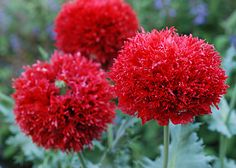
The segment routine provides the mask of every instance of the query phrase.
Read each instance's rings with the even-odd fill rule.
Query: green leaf
[[[236,168],[236,162],[234,160],[228,159],[225,158],[224,161],[224,168]],[[216,158],[216,160],[214,164],[214,168],[221,168],[220,159]]]
[[[235,11],[229,16],[231,17],[227,17],[229,18],[223,22],[222,25],[222,26],[228,34],[235,34],[236,32],[235,27],[236,29],[236,11]]]
[[[222,63],[227,75],[230,75],[232,71],[236,66],[236,63],[234,59],[236,56],[236,50],[232,45],[229,49],[228,47],[228,50],[227,50],[223,60],[223,63]]]
[[[11,124],[14,123],[14,116],[12,110],[12,108],[10,107],[8,107],[2,104],[0,104],[0,115],[1,113],[4,117],[4,121]]]
[[[199,139],[197,135],[194,131],[198,130],[200,124],[190,124],[188,125],[175,125],[177,126],[172,125],[170,130],[171,134],[171,143],[169,147],[169,157],[168,168],[210,168],[209,162],[213,159],[212,157],[208,156],[205,155],[203,149],[203,141]],[[148,168],[162,168],[163,156],[164,155],[163,150],[163,146],[161,146],[161,156],[154,161],[151,160],[147,158],[144,158],[144,160],[142,164],[143,167]]]
[[[224,51],[226,46],[227,46],[229,41],[229,37],[226,35],[220,35],[216,37],[215,36],[214,42],[212,43],[214,43],[217,50],[220,51]]]
[[[116,133],[114,141],[112,143],[112,149],[114,150],[115,147],[119,141],[123,136],[124,135],[126,130],[130,127],[131,127],[140,120],[138,120],[138,119],[134,117],[131,117],[127,119],[123,119],[121,122],[121,124]]]
[[[216,131],[224,135],[229,138],[236,134],[236,116],[235,111],[232,111],[231,115],[229,119],[228,124],[226,124],[227,117],[229,113],[230,109],[230,108],[225,98],[222,98],[220,103],[219,105],[219,109],[216,109],[215,106],[212,110],[212,116],[208,121],[208,125],[209,123],[208,129],[212,131]]]
[[[96,146],[99,150],[104,151],[105,150],[105,146],[102,146],[104,145],[100,142],[102,141],[94,140],[93,139],[93,143],[94,149]]]
[[[12,98],[6,95],[1,92],[0,93],[0,101],[3,101],[9,103],[11,106],[13,104],[13,100],[11,99]]]
[[[100,168],[99,165],[95,164],[91,163],[93,162],[88,162],[88,163],[87,167],[90,168]]]
[[[44,60],[48,60],[49,56],[49,54],[40,46],[38,46],[38,49],[41,55]]]
[[[12,111],[11,110],[11,109],[8,108],[1,104],[0,105],[0,113],[1,113],[5,116]]]

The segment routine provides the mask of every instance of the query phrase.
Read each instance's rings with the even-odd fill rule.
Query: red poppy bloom
[[[88,57],[93,58],[100,62],[105,66],[109,65],[117,55],[117,53],[120,49],[124,42],[127,38],[133,36],[136,32],[138,28],[138,21],[135,13],[129,5],[122,0],[77,0],[77,1],[66,3],[62,8],[56,19],[55,23],[56,41],[56,46],[65,52],[70,53],[76,53],[79,49],[85,56],[85,53]]]
[[[63,55],[56,51],[49,62],[38,62],[30,66],[25,67],[25,70],[18,79],[14,80],[13,85],[16,91],[13,96],[15,100],[15,106],[14,111],[16,120],[22,131],[26,134],[32,137],[33,142],[45,148],[60,149],[64,151],[78,151],[82,150],[84,145],[91,145],[93,139],[97,139],[106,128],[108,123],[111,123],[114,117],[114,104],[109,101],[113,98],[112,90],[108,82],[107,83],[105,72],[101,70],[98,64],[93,63],[85,58],[81,57],[79,53],[74,55],[66,54]]]
[[[221,95],[226,93],[227,86],[225,83],[226,78],[224,70],[220,69],[221,58],[212,45],[209,44],[200,39],[190,36],[185,35],[181,36],[176,33],[174,28],[159,31],[154,30],[150,33],[140,33],[126,42],[111,70],[110,75],[115,84],[115,89],[116,93],[119,98],[119,106],[127,113],[131,115],[136,115],[142,119],[143,123],[152,119],[157,120],[160,125],[167,125],[170,120],[175,124],[186,124],[193,121],[193,117],[211,113],[210,106],[219,104]]]

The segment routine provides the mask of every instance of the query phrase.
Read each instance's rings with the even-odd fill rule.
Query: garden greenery
[[[236,30],[236,2],[232,0],[226,2],[222,0],[207,1],[201,0],[81,0],[64,1],[46,0],[37,1],[17,0],[10,1],[2,0],[0,4],[0,167],[75,168],[81,167],[86,168],[236,168],[236,153],[234,149],[236,142]]]

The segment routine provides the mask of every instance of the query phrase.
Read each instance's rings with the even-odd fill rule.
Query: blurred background
[[[53,53],[54,49],[54,40],[56,35],[53,30],[53,21],[65,0],[0,0],[0,167],[38,167],[52,167],[61,162],[61,167],[66,166],[65,154],[58,152],[56,154],[50,151],[45,153],[42,149],[35,146],[24,135],[20,133],[14,122],[14,118],[11,111],[13,102],[9,96],[13,91],[11,87],[12,78],[19,76],[22,71],[22,66],[33,63],[38,59],[40,60],[47,59],[47,53]],[[223,62],[223,66],[229,78],[227,82],[231,86],[225,99],[229,99],[232,95],[232,88],[236,82],[236,0],[128,0],[136,12],[140,21],[140,25],[147,31],[154,29],[161,29],[170,26],[175,26],[180,34],[192,34],[214,44],[222,57]],[[119,156],[118,162],[133,162],[130,160],[138,160],[144,155],[150,158],[155,158],[158,153],[158,147],[162,142],[162,133],[155,122],[150,122],[142,127],[138,124],[136,127],[132,127],[132,122],[119,143],[126,142],[126,138],[132,142],[123,144],[114,160]],[[219,134],[215,132],[209,132],[203,123],[198,134],[203,139],[208,154],[218,155]],[[227,156],[236,160],[236,139],[232,137],[227,149]],[[95,148],[93,153],[87,152],[85,155],[93,161],[96,161],[96,157],[102,149],[104,142],[101,143],[95,142]],[[118,112],[122,119],[126,117]],[[205,117],[197,120],[205,121]],[[135,163],[130,163],[131,167],[134,167]],[[68,164],[72,162],[67,160]]]

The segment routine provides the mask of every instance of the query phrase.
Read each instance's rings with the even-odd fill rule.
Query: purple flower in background
[[[34,27],[32,30],[32,34],[35,38],[36,37],[38,36],[40,32],[40,28],[38,27]]]
[[[7,31],[10,24],[10,19],[8,15],[7,15],[3,9],[0,9],[0,33],[3,33]]]
[[[154,5],[156,9],[162,9],[164,5],[163,4],[162,0],[155,0]]]
[[[155,0],[154,2],[154,6],[158,11],[159,9],[162,15],[167,15],[171,17],[175,17],[176,15],[176,11],[175,9],[171,7],[171,0]]]
[[[16,34],[12,34],[11,36],[10,34],[10,40],[9,38],[10,42],[9,41],[10,45],[15,53],[19,53],[21,49],[21,44],[20,39]]]
[[[60,6],[57,0],[47,0],[48,5],[50,9],[51,10],[55,12],[59,10],[60,8]]]
[[[229,40],[232,46],[236,49],[236,35],[231,35],[229,38]]]
[[[192,0],[190,4],[191,4],[191,10],[190,12],[194,17],[193,23],[196,25],[202,25],[206,23],[208,14],[208,7],[206,3],[202,2],[196,4],[196,3],[197,2]]]
[[[54,40],[55,40],[56,34],[54,30],[54,26],[55,25],[51,24],[47,26],[46,31],[51,39]]]
[[[169,16],[174,17],[176,16],[176,10],[172,8],[170,9],[169,10]]]

